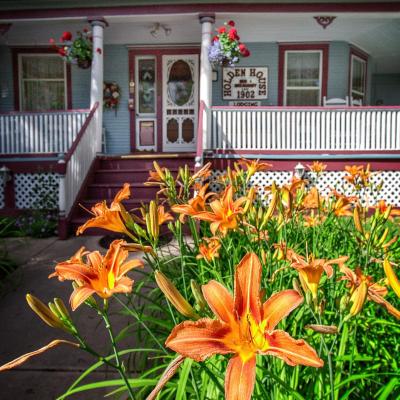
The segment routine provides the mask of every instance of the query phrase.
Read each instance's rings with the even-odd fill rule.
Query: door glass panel
[[[155,59],[140,59],[138,62],[138,66],[139,94],[138,98],[139,104],[139,113],[149,114],[153,114],[156,112],[155,79],[156,70],[155,65]]]
[[[364,93],[365,89],[364,90],[365,78],[365,71],[366,63],[363,61],[356,58],[353,58],[352,73],[352,90],[356,91],[360,93]]]
[[[194,124],[192,119],[187,118],[187,119],[184,120],[182,124],[182,136],[183,140],[187,143],[191,143],[193,141],[194,137]]]
[[[287,90],[286,105],[291,106],[315,106],[319,105],[319,89],[315,90],[291,90]]]
[[[174,62],[170,70],[168,81],[168,94],[172,102],[179,106],[186,104],[190,100],[193,90],[193,79],[191,69],[189,65],[183,60],[179,60]]]
[[[169,120],[167,124],[167,138],[170,143],[173,143],[177,142],[179,135],[179,125],[176,119],[173,118]]]

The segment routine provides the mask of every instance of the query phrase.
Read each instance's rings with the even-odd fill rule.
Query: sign
[[[140,121],[139,124],[139,130],[140,146],[154,146],[155,142],[155,130],[154,121]]]
[[[232,68],[223,68],[223,100],[249,100],[247,101],[267,99],[268,97],[268,67],[236,67]]]
[[[236,106],[241,107],[252,106],[259,106],[261,105],[261,101],[230,101],[229,104],[229,106]]]

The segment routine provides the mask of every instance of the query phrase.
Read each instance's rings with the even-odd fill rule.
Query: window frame
[[[281,43],[279,46],[279,64],[278,87],[278,106],[286,106],[286,93],[287,87],[286,83],[287,75],[287,52],[320,52],[321,56],[320,59],[320,86],[319,84],[320,93],[319,104],[314,107],[322,106],[322,98],[327,95],[328,74],[329,56],[329,44],[327,43],[286,43]]]
[[[358,95],[362,98],[362,105],[366,104],[367,91],[368,67],[368,55],[365,53],[351,46],[350,50],[349,73],[349,98],[352,99],[353,97],[353,92]],[[361,61],[361,63],[365,65],[364,77],[363,82],[363,87],[364,91],[363,93],[353,90],[353,61],[356,60]]]
[[[14,100],[14,111],[22,111],[22,106],[21,96],[22,92],[20,76],[21,76],[22,67],[20,64],[20,55],[56,55],[58,54],[55,49],[47,47],[16,47],[12,48],[13,66]],[[71,67],[69,63],[64,62],[64,75],[65,95],[64,110],[53,110],[31,111],[25,111],[28,112],[39,113],[49,111],[54,112],[72,110],[72,98],[71,75]]]

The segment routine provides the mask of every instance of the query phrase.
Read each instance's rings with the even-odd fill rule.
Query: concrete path
[[[9,290],[0,300],[0,365],[26,353],[41,347],[56,338],[72,339],[68,335],[47,326],[28,307],[25,300],[26,293],[32,293],[46,303],[56,297],[61,297],[67,305],[72,288],[69,282],[60,282],[56,279],[49,280],[48,276],[53,270],[56,262],[66,260],[83,245],[90,251],[100,249],[104,254],[105,250],[100,248],[98,236],[72,238],[62,242],[55,238],[43,239],[7,239],[6,245],[12,258],[22,266],[14,273],[12,281],[17,282],[14,289]],[[64,392],[85,368],[96,361],[78,349],[60,346],[32,359],[14,371],[0,373],[0,400],[26,399],[45,400],[55,399]],[[73,313],[73,317],[83,334],[96,349],[108,348],[109,343],[103,325],[99,325],[97,316],[91,309],[83,306]],[[93,375],[86,383],[117,377],[104,367]],[[82,395],[72,395],[71,399],[98,399],[111,390],[103,390],[98,392],[87,392]],[[118,315],[118,326],[123,328],[128,322]],[[133,343],[127,338],[124,346],[132,347]]]

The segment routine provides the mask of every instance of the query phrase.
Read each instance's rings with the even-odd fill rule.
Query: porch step
[[[153,163],[155,161],[162,167],[168,168],[175,177],[179,168],[188,165],[193,172],[194,168],[194,160],[195,154],[191,153],[169,154],[154,154],[137,154],[122,156],[99,156],[96,163],[96,169],[88,179],[87,184],[70,215],[69,224],[69,229],[71,233],[75,233],[77,228],[82,225],[90,218],[90,214],[83,208],[90,210],[96,203],[106,200],[108,206],[113,199],[115,195],[122,187],[125,182],[129,182],[131,189],[131,198],[123,202],[127,210],[132,210],[135,214],[139,214],[138,208],[143,204],[147,204],[152,200],[156,198],[156,194],[159,189],[158,186],[145,186],[144,184],[148,179],[150,170],[154,170]],[[105,230],[95,228],[86,230],[85,235],[105,235],[110,233]]]

